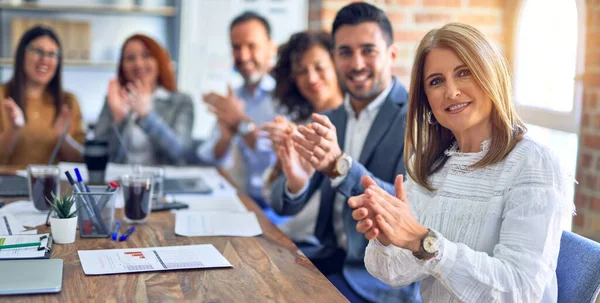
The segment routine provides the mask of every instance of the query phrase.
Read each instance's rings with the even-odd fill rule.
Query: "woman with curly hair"
[[[276,80],[275,97],[279,100],[282,111],[287,117],[279,116],[273,121],[264,125],[262,129],[268,133],[279,158],[287,155],[282,155],[277,147],[286,141],[288,132],[292,131],[296,124],[304,124],[308,122],[312,113],[332,110],[340,106],[343,101],[343,94],[340,88],[331,53],[332,45],[330,34],[324,32],[304,31],[291,36],[288,42],[279,47],[278,51],[279,59],[273,71]],[[279,226],[291,239],[299,243],[306,242],[313,244],[316,239],[313,235],[317,215],[319,207],[319,195],[315,195],[312,201],[295,217]],[[281,167],[279,160],[269,175],[267,184],[272,183],[288,167]],[[296,163],[300,165],[310,165],[307,163]]]

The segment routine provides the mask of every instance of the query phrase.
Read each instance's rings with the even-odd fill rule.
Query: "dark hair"
[[[8,83],[7,93],[24,112],[25,110],[25,88],[27,80],[24,67],[25,63],[25,55],[26,49],[31,42],[40,37],[46,36],[53,40],[58,46],[58,61],[56,71],[54,76],[46,87],[46,91],[50,92],[54,100],[55,110],[55,119],[59,116],[61,107],[64,102],[63,98],[62,81],[62,59],[61,44],[57,36],[53,30],[47,27],[37,25],[23,34],[16,49],[12,79]]]
[[[271,28],[269,23],[266,18],[259,14],[255,12],[251,11],[245,11],[240,15],[234,18],[230,25],[230,32],[232,31],[235,26],[240,24],[243,23],[253,20],[259,21],[264,27],[267,33],[268,38],[271,39]]]
[[[276,81],[275,96],[286,110],[288,114],[292,115],[294,120],[301,121],[308,119],[314,110],[312,105],[300,92],[294,80],[293,68],[306,52],[313,46],[320,46],[330,52],[332,48],[331,37],[327,32],[321,31],[304,31],[292,35],[287,43],[280,46],[278,50],[278,60],[273,70],[273,75]]]
[[[125,77],[124,71],[123,69],[124,53],[125,48],[128,43],[135,40],[139,41],[144,44],[146,48],[148,48],[150,55],[158,62],[158,83],[166,89],[172,92],[176,91],[176,84],[174,72],[171,66],[171,59],[166,49],[165,49],[153,39],[145,35],[139,34],[135,34],[127,39],[123,44],[121,52],[121,57],[118,69],[118,78],[121,85],[125,85],[128,81]]]
[[[350,4],[342,8],[337,14],[332,26],[332,36],[334,46],[335,44],[335,33],[342,25],[356,25],[367,22],[374,22],[378,24],[386,40],[388,46],[393,45],[393,30],[390,22],[384,11],[383,11],[375,6],[364,2],[359,2]]]

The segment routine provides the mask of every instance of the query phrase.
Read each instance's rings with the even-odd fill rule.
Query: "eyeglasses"
[[[46,56],[51,59],[55,59],[55,60],[59,58],[60,54],[59,52],[52,52],[54,51],[47,52],[37,47],[33,46],[29,46],[28,45],[27,50],[40,57],[40,58],[44,58],[42,57]]]

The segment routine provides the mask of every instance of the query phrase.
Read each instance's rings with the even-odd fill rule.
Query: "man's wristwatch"
[[[433,258],[438,255],[439,247],[439,238],[436,232],[429,229],[428,233],[421,240],[420,250],[418,252],[414,252],[412,255],[421,260],[428,260]]]
[[[241,136],[245,136],[255,131],[256,129],[256,125],[254,122],[245,120],[242,120],[238,125],[237,129],[237,133]]]
[[[344,176],[348,174],[349,171],[352,166],[352,160],[351,156],[345,153],[342,153],[336,160],[335,164],[334,165],[332,173],[333,173],[334,177]]]

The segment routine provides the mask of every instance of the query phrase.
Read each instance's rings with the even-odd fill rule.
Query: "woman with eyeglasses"
[[[95,127],[96,138],[109,142],[109,162],[151,165],[161,164],[176,165],[184,163],[184,154],[188,145],[191,141],[191,132],[194,120],[194,111],[191,96],[177,91],[174,72],[168,52],[153,39],[144,35],[137,34],[128,38],[123,45],[118,72],[118,79],[113,79],[109,84],[106,102]]]
[[[61,45],[57,36],[49,27],[35,26],[27,31],[22,37],[16,50],[12,79],[7,83],[0,86],[0,100],[4,103],[0,107],[0,165],[21,168],[29,164],[47,164],[54,153],[55,147],[62,141],[54,159],[56,163],[62,161],[79,162],[83,161],[83,151],[82,144],[85,135],[81,123],[81,112],[77,101],[74,95],[63,90],[62,85],[62,64]]]

